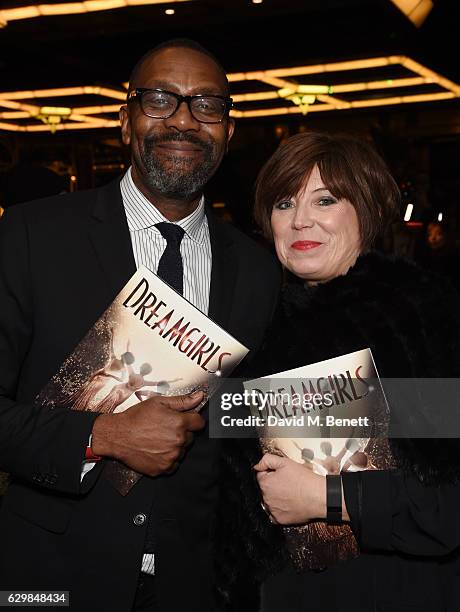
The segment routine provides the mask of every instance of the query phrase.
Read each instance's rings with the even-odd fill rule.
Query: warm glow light
[[[399,10],[405,14],[408,19],[417,27],[421,26],[433,8],[433,4],[432,0],[390,0]]]
[[[166,15],[173,15],[175,14],[175,10],[173,9],[166,9],[165,12]]]
[[[242,102],[258,101],[262,100],[279,99],[279,95],[277,91],[267,91],[265,92],[259,92],[243,94],[238,94],[232,95],[232,98],[235,103]]]
[[[4,92],[0,93],[0,105],[3,105],[2,100],[28,99],[33,98],[53,97],[85,95],[97,95],[104,96],[126,101],[126,92],[121,91],[116,89],[97,86],[80,86],[78,87],[73,87],[37,90],[29,90],[10,92]]]
[[[424,102],[437,102],[460,97],[460,86],[406,56],[388,56],[309,66],[302,66],[228,74],[230,82],[243,82],[248,90],[252,88],[250,81],[258,81],[271,86],[273,90],[241,92],[232,96],[235,103],[246,103],[250,105],[244,110],[233,108],[230,114],[236,118],[270,117],[303,113],[335,111],[351,109],[359,109]],[[14,120],[40,116],[40,107],[26,102],[32,100],[46,99],[46,103],[51,104],[56,97],[97,96],[116,100],[116,104],[100,104],[66,108],[66,123],[57,125],[59,116],[50,114],[40,118],[58,129],[84,129],[104,127],[119,127],[119,122],[113,116],[119,112],[121,103],[126,103],[126,91],[118,88],[90,85],[39,90],[26,90],[0,93],[0,107],[5,109],[0,115],[0,120],[12,120],[11,124],[2,122],[0,129],[11,131],[45,131],[46,126],[27,123],[15,124]],[[390,78],[365,82],[353,82],[334,85],[335,72],[343,72],[365,68],[377,68],[394,65],[402,66],[415,75],[402,78]],[[431,84],[445,91],[384,97],[383,92],[393,89],[414,88]],[[326,84],[302,84],[285,77],[320,74],[319,79],[324,79]],[[375,96],[380,89],[380,96],[353,100],[351,94],[346,101],[339,94],[369,91]],[[258,101],[272,101],[272,108],[257,108]],[[100,116],[104,114],[113,115],[111,119]]]
[[[0,99],[0,106],[7,108],[18,110],[26,111],[30,114],[33,114],[39,111],[39,107],[33,105],[29,105],[24,103],[16,102],[12,100],[4,100]]]
[[[68,117],[72,112],[71,108],[63,107],[59,107],[43,106],[45,107],[40,107],[39,112],[39,114],[44,115],[51,115],[64,117]]]
[[[400,64],[405,56],[389,56],[383,57],[330,63],[295,67],[274,69],[262,71],[231,73],[227,75],[229,82],[235,82],[249,80],[263,80],[264,78],[297,76],[321,73],[326,72],[335,72],[362,69],[373,68],[397,64]]]
[[[408,203],[407,206],[404,217],[404,221],[406,222],[410,221],[414,206],[412,203]]]
[[[4,26],[13,21],[48,16],[81,14],[101,11],[118,9],[133,6],[142,6],[168,4],[180,2],[188,2],[193,0],[86,0],[82,2],[70,2],[55,4],[38,4],[0,10],[0,24]]]
[[[437,94],[424,94],[409,96],[403,96],[388,98],[383,98],[368,100],[353,101],[348,103],[344,102],[343,109],[364,108],[369,108],[379,106],[386,106],[422,102],[438,101],[456,98],[454,94],[450,92],[442,92]],[[249,118],[264,117],[300,113],[299,107],[294,106],[292,107],[282,107],[270,109],[263,109],[239,111],[233,110],[230,114],[236,118]],[[339,107],[332,104],[314,104],[309,107],[308,112],[315,112],[339,110]]]
[[[285,88],[289,89],[293,88],[296,89],[296,84],[284,80],[277,77],[271,77],[263,73],[258,80],[265,83],[273,86],[279,88],[285,89]]]
[[[76,107],[72,109],[74,113],[77,113],[81,115],[89,115],[107,113],[118,113],[120,109],[119,103],[114,105],[102,105],[96,106]]]
[[[20,125],[5,123],[0,122],[0,128],[1,130],[10,131],[19,131],[23,130]]]
[[[442,222],[443,218],[443,213],[441,212],[439,213],[437,218],[438,222]]]
[[[369,82],[335,85],[331,87],[333,93],[344,93],[360,91],[382,89],[404,87],[408,87],[426,84],[428,82],[426,78],[422,77],[413,77],[411,78],[406,78],[387,80],[373,81]]]
[[[457,95],[460,95],[460,86],[446,78],[427,68],[415,61],[409,58],[404,57],[401,63],[404,67],[420,75],[425,77],[427,83],[435,83],[453,92]]]
[[[0,112],[0,119],[15,119],[30,118],[30,113],[25,111],[8,111],[6,112]]]
[[[338,109],[343,109],[350,108],[350,103],[346,101],[342,100],[341,100],[330,95],[317,95],[317,99],[327,104],[330,104]]]

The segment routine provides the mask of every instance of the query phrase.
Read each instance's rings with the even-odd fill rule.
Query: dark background
[[[388,0],[266,0],[261,4],[254,4],[249,0],[198,0],[193,2],[121,9],[82,15],[40,18],[13,22],[0,31],[0,53],[1,91],[97,84],[116,86],[127,80],[132,66],[145,51],[168,38],[185,36],[195,39],[216,54],[229,72],[336,61],[392,54],[406,54],[460,84],[459,43],[456,9],[457,0],[435,0],[434,8],[422,27],[417,28]],[[458,162],[460,151],[460,102],[460,98],[447,101],[282,117],[239,120],[229,155],[207,190],[211,201],[226,203],[220,212],[248,231],[253,230],[250,213],[254,180],[262,164],[285,137],[305,129],[348,132],[373,142],[388,163],[403,191],[402,215],[409,201],[415,204],[412,220],[423,222],[422,226],[404,228],[404,237],[410,236],[410,245],[402,247],[414,254],[415,242],[422,241],[427,222],[443,211],[443,225],[453,245],[458,240],[460,189]],[[71,188],[70,175],[77,177],[73,187],[80,189],[100,185],[122,172],[128,161],[116,129],[60,133],[21,134],[0,131],[0,190],[5,204],[5,186],[10,169],[21,161],[49,166],[60,174],[67,190]],[[25,4],[24,0],[1,2],[2,8]],[[164,15],[165,8],[175,8],[174,16]]]

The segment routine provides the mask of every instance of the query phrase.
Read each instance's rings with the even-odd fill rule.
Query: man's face
[[[233,132],[234,122],[226,117],[221,123],[209,124],[199,122],[192,116],[186,103],[182,103],[171,117],[164,119],[155,119],[144,115],[136,99],[120,110],[123,143],[131,147],[134,180],[152,195],[159,194],[172,199],[187,200],[200,193],[219,166]],[[131,88],[157,88],[183,95],[208,94],[227,96],[226,82],[220,70],[210,57],[195,50],[183,48],[166,48],[144,62]]]

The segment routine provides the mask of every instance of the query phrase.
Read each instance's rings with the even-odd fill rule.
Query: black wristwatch
[[[340,475],[326,475],[326,491],[327,513],[327,524],[338,524],[342,523],[342,481]]]

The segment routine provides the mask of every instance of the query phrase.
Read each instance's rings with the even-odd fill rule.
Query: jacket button
[[[141,513],[134,515],[133,521],[136,526],[140,526],[144,525],[147,519],[147,517],[145,514]]]

